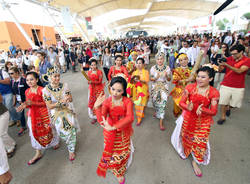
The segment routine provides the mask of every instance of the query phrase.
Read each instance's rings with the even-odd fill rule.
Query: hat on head
[[[51,67],[47,69],[47,73],[42,76],[42,79],[47,82],[50,82],[50,77],[54,74],[60,74],[60,69],[56,66],[52,66],[54,67]]]
[[[182,59],[188,56],[186,55],[188,54],[182,53],[178,53],[180,54],[176,53],[175,54],[175,58],[178,59]]]

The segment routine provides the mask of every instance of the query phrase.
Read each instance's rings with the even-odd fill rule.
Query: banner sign
[[[91,17],[85,17],[86,24],[87,30],[92,30],[93,28],[91,24]]]

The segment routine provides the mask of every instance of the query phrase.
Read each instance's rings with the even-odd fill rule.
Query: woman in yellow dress
[[[172,81],[175,86],[173,90],[172,90],[170,94],[172,97],[174,102],[174,106],[173,111],[175,117],[177,117],[182,113],[182,109],[179,107],[179,103],[183,94],[185,87],[192,79],[190,78],[191,74],[191,69],[188,68],[188,58],[186,54],[182,53],[177,56],[177,59],[179,59],[180,67],[175,68],[173,71],[173,81]]]
[[[145,107],[147,104],[149,96],[148,86],[149,78],[149,73],[144,67],[145,62],[143,58],[138,58],[136,61],[136,71],[133,72],[132,77],[133,78],[137,78],[135,82],[132,99],[135,105],[136,114],[137,118],[137,124],[135,125],[139,126],[141,123],[143,117],[144,119],[144,111]]]

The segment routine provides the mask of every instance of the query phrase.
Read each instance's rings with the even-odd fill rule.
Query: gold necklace
[[[140,76],[143,72],[142,68],[140,71],[138,68],[138,73]]]
[[[121,66],[115,66],[116,71],[117,70],[121,70]]]
[[[38,86],[37,86],[33,88],[30,88],[30,89],[32,93],[36,93],[37,91]]]
[[[205,88],[202,88],[198,87],[198,94],[205,96],[207,91],[208,90],[210,86],[209,85]]]
[[[60,83],[56,85],[55,85],[51,83],[52,90],[53,89],[55,89],[59,87],[60,85]]]
[[[122,96],[121,98],[117,100],[112,97],[112,106],[120,106],[123,98]]]

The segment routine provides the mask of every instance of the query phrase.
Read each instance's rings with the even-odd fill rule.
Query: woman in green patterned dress
[[[156,65],[152,66],[151,70],[150,71],[150,79],[152,82],[151,96],[153,105],[155,109],[155,117],[159,119],[160,126],[160,130],[164,131],[165,129],[164,124],[163,126],[163,121],[165,114],[165,110],[169,94],[169,82],[171,79],[171,71],[169,67],[170,66],[164,65],[164,55],[159,53],[156,57]]]

